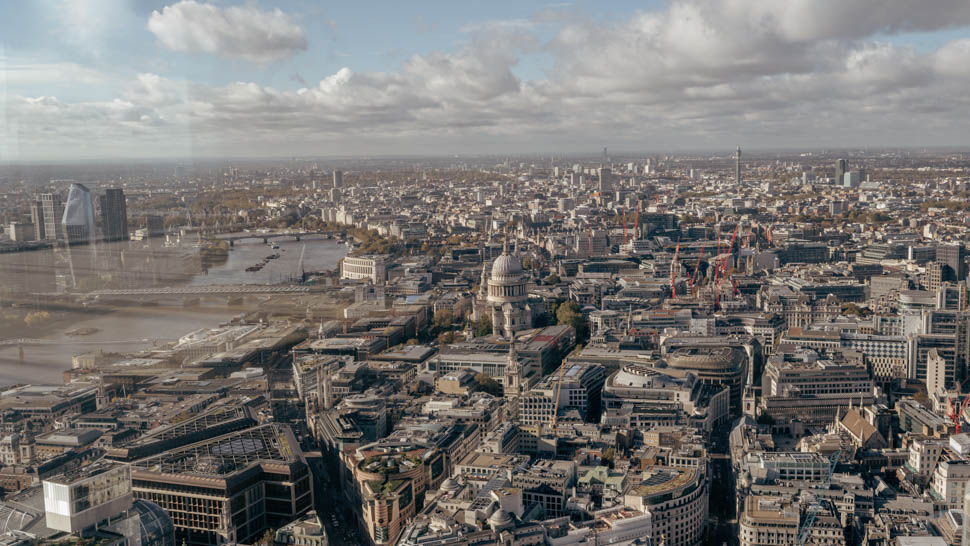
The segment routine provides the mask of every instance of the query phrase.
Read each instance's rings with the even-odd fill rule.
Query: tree
[[[434,314],[434,326],[439,329],[445,329],[451,327],[454,321],[454,316],[451,310],[443,309]]]
[[[415,338],[411,338],[406,341],[406,345],[410,345],[408,346],[415,345],[416,345],[420,342]]]
[[[556,311],[557,320],[559,325],[574,325],[577,320],[582,320],[582,316],[579,312],[579,307],[577,302],[570,300],[559,305]]]
[[[492,378],[484,373],[479,373],[475,375],[475,380],[478,385],[478,390],[485,392],[494,396],[500,396],[502,393],[502,386]]]
[[[553,273],[549,275],[544,279],[544,283],[553,285],[558,284],[561,282],[561,278],[557,275]]]
[[[444,345],[454,343],[456,338],[454,331],[446,331],[439,335],[437,339],[439,344]]]
[[[571,325],[576,331],[577,340],[585,340],[588,334],[588,330],[585,319],[579,310],[579,306],[577,302],[571,300],[560,304],[556,311],[557,322],[561,325]]]
[[[492,333],[492,323],[490,315],[485,314],[475,325],[473,332],[476,337],[486,336]]]
[[[50,314],[46,311],[34,311],[30,312],[25,316],[24,321],[27,326],[32,328],[37,327],[42,325],[50,319]]]
[[[604,464],[609,467],[613,469],[615,457],[615,449],[611,447],[605,450],[602,454],[601,459]]]

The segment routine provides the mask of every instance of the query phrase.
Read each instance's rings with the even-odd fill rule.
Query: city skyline
[[[106,0],[99,2],[40,2],[3,17],[0,53],[0,162],[94,159],[386,155],[497,153],[574,153],[597,148],[658,150],[820,147],[966,147],[967,100],[964,93],[970,61],[970,7],[964,2],[941,0],[926,5],[907,2],[732,2],[688,1],[633,3],[498,4],[472,8],[439,4],[405,7],[384,4],[376,18],[372,10],[291,0],[278,3],[137,2]]]

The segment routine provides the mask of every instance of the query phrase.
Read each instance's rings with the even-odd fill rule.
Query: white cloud
[[[273,11],[263,11],[251,6],[239,6],[221,7],[189,0],[183,0],[158,11],[153,11],[148,23],[148,28],[165,47],[172,50],[191,53],[207,53],[257,62],[267,62],[288,57],[307,48],[307,42],[303,29],[278,8]]]

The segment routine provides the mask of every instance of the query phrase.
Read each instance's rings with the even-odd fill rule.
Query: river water
[[[151,347],[154,340],[173,340],[195,329],[214,326],[239,314],[242,309],[204,302],[200,307],[125,307],[106,314],[93,314],[67,325],[60,325],[47,334],[37,337],[51,343],[24,346],[24,358],[21,362],[18,347],[0,347],[0,386],[15,383],[62,383],[64,371],[71,368],[71,356],[100,349],[106,352],[132,352]],[[128,243],[120,243],[130,255],[125,264],[126,271],[137,271],[138,286],[162,286],[228,284],[276,284],[289,282],[300,277],[300,256],[303,252],[303,272],[333,270],[348,248],[332,240],[312,236],[301,241],[278,240],[278,250],[253,238],[237,242],[225,262],[209,268],[208,272],[186,271],[185,258],[173,249],[157,248],[151,253],[140,248],[132,250]],[[0,282],[13,283],[27,290],[49,285],[92,282],[95,277],[104,278],[112,273],[104,267],[90,267],[90,263],[105,263],[114,248],[110,244],[99,248],[97,261],[86,256],[83,250],[72,253],[73,275],[62,256],[51,256],[51,251],[30,252],[28,256],[0,255]],[[87,336],[67,336],[66,331],[76,328],[93,328],[99,331]],[[268,255],[279,254],[279,258],[270,261],[258,272],[246,272],[246,268],[262,262]],[[136,282],[126,278],[115,277],[118,284]],[[58,271],[59,280],[47,269],[47,265]]]

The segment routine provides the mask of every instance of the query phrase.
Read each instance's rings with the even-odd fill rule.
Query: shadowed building
[[[171,516],[175,526],[177,543],[191,546],[230,543],[253,543],[271,528],[278,528],[307,512],[313,505],[310,471],[297,441],[287,425],[268,424],[216,437],[140,460],[131,465],[134,496],[157,503]]]

